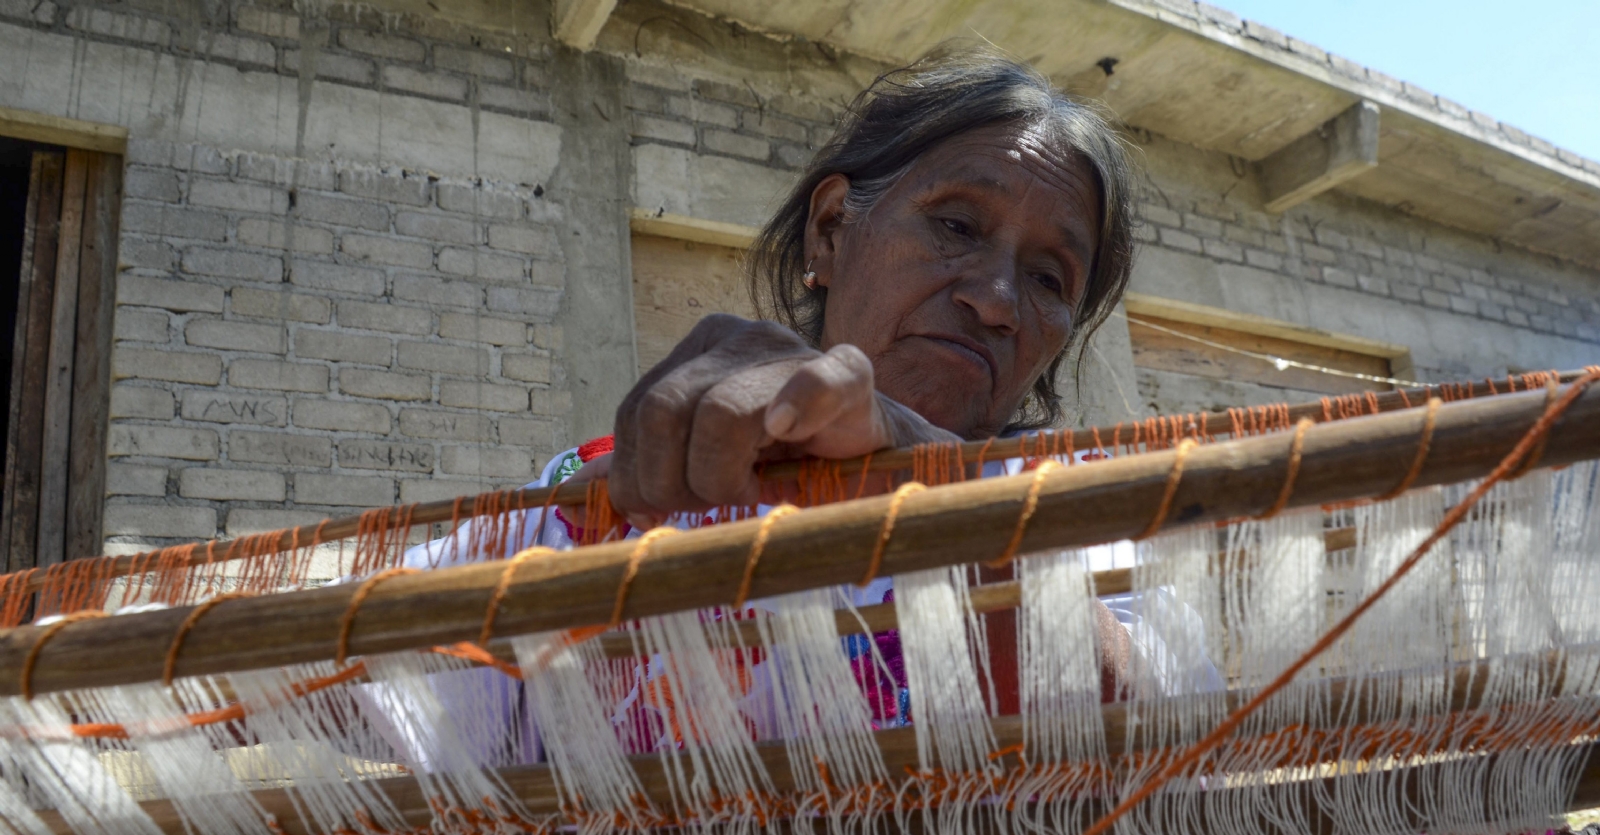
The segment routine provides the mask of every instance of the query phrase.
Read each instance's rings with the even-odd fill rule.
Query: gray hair
[[[844,205],[846,220],[860,220],[926,151],[959,134],[989,125],[1012,124],[1027,128],[1065,157],[1079,156],[1091,165],[1100,193],[1100,234],[1084,297],[1074,314],[1072,339],[1037,381],[1007,430],[1033,429],[1060,423],[1063,413],[1054,378],[1073,345],[1082,343],[1104,322],[1124,293],[1132,266],[1135,174],[1127,149],[1106,116],[1093,106],[1066,96],[1036,71],[991,49],[942,47],[917,62],[879,77],[851,103],[833,137],[814,157],[795,186],[755,240],[748,257],[751,298],[760,313],[791,328],[814,344],[820,343],[827,289],[804,286],[805,257],[804,242],[812,193],[824,178],[839,173],[851,181]]]

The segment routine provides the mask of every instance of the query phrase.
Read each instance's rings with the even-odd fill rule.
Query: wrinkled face
[[[1090,164],[1078,155],[1062,158],[1024,127],[992,126],[963,133],[924,153],[864,218],[843,222],[842,204],[849,182],[840,174],[825,179],[813,193],[805,243],[819,283],[827,287],[822,347],[854,343],[873,361],[878,389],[935,424],[967,438],[993,437],[1007,424],[1038,377],[1071,338],[1074,314],[1084,297],[1098,239],[1100,194]]]

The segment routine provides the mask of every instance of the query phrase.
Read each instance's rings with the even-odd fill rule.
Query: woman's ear
[[[826,177],[813,189],[805,231],[805,249],[809,270],[816,272],[818,286],[826,287],[830,283],[833,272],[833,262],[839,252],[844,226],[844,203],[850,187],[849,178],[836,172]]]

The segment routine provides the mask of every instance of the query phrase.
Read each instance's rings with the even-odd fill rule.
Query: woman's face
[[[1084,295],[1099,236],[1099,193],[1091,167],[1081,156],[1061,157],[1025,128],[994,125],[961,134],[924,153],[864,218],[845,224],[842,210],[849,183],[841,174],[826,178],[813,192],[805,244],[819,283],[828,288],[821,345],[854,344],[872,360],[878,390],[919,413],[933,424],[968,438],[993,437],[1007,424],[1038,377],[1071,338],[1073,317]]]

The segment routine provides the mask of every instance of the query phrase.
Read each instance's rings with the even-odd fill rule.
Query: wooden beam
[[[682,215],[661,212],[635,207],[630,212],[630,229],[636,233],[742,249],[747,249],[753,242],[760,229],[756,227],[703,219]]]
[[[1303,136],[1259,162],[1257,168],[1265,208],[1271,212],[1282,212],[1377,166],[1378,156],[1379,107],[1371,102],[1363,100],[1310,133]]]
[[[79,302],[71,398],[70,444],[66,506],[65,558],[91,557],[102,553],[102,525],[106,491],[106,455],[110,385],[110,367],[120,207],[122,196],[122,157],[113,154],[90,153],[80,259]]]
[[[1129,292],[1123,297],[1127,313],[1226,329],[1395,360],[1410,355],[1410,347],[1295,324],[1265,317],[1141,293]]]
[[[368,590],[349,633],[348,650],[357,656],[476,640],[490,596],[504,588],[495,628],[503,636],[607,623],[625,576],[631,578],[620,615],[630,619],[726,604],[736,596],[760,522],[753,519],[687,531],[661,539],[635,561],[638,541],[615,542],[556,553],[521,566],[503,588],[504,562],[472,564],[395,577]],[[1102,543],[1140,535],[1166,492],[1176,453],[1165,451],[1034,473],[965,482],[911,494],[899,502],[893,537],[879,555],[881,577],[990,559],[1011,535],[1027,495],[1037,496],[1037,510],[1019,543],[1018,553]],[[189,634],[176,670],[180,676],[214,674],[333,659],[343,621],[361,583],[226,601],[207,612],[204,627]],[[20,627],[0,632],[0,695],[17,695],[24,658],[36,656],[32,689],[43,692],[159,680],[172,636],[193,610],[190,606],[69,624],[38,648],[41,626]],[[1423,425],[1421,409],[1311,426],[1302,436],[1300,466],[1286,508],[1342,502],[1386,493],[1407,474]],[[891,497],[885,495],[804,510],[771,527],[750,595],[763,597],[857,581],[875,553]],[[1187,455],[1182,480],[1172,494],[1168,528],[1253,516],[1280,501],[1292,443],[1286,432],[1196,447]],[[1417,487],[1465,481],[1489,473],[1546,411],[1544,390],[1446,404],[1438,409],[1428,457],[1413,483]],[[1600,385],[1580,394],[1546,437],[1541,466],[1555,466],[1600,457],[1600,390]]]
[[[552,31],[556,39],[578,50],[587,51],[592,49],[600,32],[616,5],[617,0],[555,0],[552,9]]]
[[[39,482],[39,516],[35,567],[45,568],[65,560],[68,463],[71,446],[71,421],[73,357],[77,334],[78,295],[87,180],[90,152],[69,148],[66,159],[52,317],[42,406],[44,415],[40,445],[43,462]]]
[[[44,415],[42,407],[49,344],[65,158],[60,152],[35,152],[32,162],[24,235],[24,251],[20,276],[9,409],[6,468],[3,500],[5,535],[0,547],[4,549],[8,572],[34,568],[42,459],[40,443]]]
[[[122,126],[102,124],[5,107],[0,107],[0,135],[40,143],[121,155],[125,152],[128,135],[128,129]]]

